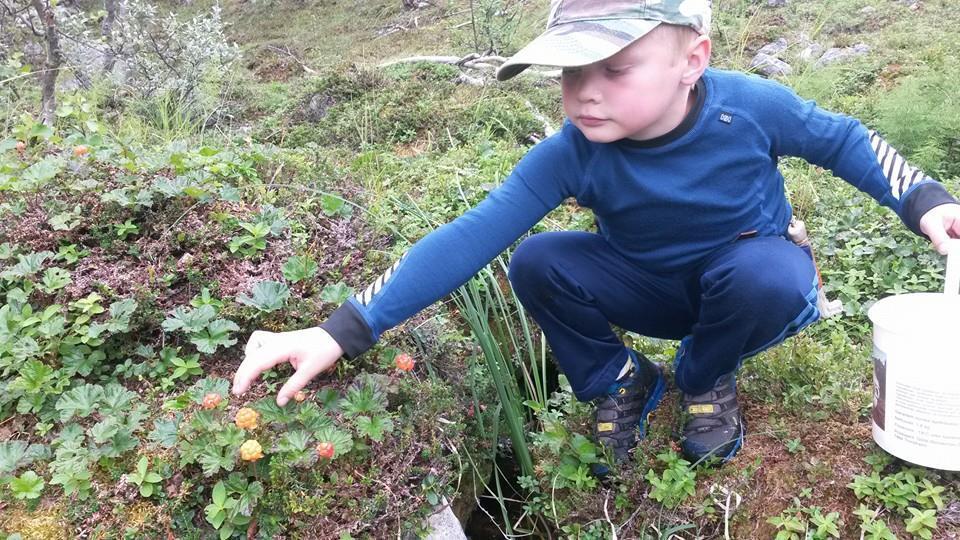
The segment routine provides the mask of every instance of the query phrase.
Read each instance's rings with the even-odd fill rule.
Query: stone
[[[829,48],[816,62],[814,67],[823,67],[852,59],[857,57],[866,55],[871,50],[868,45],[861,43],[851,47],[841,48]]]
[[[787,5],[788,4],[788,0],[768,0],[767,2],[767,6],[770,7],[782,7]]]
[[[758,54],[763,54],[771,56],[776,56],[787,49],[790,43],[784,38],[780,38],[775,41],[765,45],[759,49]]]
[[[814,42],[809,44],[801,50],[798,56],[801,61],[808,63],[815,61],[824,53],[824,46]]]
[[[427,518],[427,523],[431,531],[425,540],[467,540],[461,524],[453,512],[445,498],[442,503],[442,509],[436,512]]]
[[[790,75],[792,72],[792,67],[787,63],[775,57],[762,53],[758,53],[751,62],[750,68],[758,72],[767,77],[782,76]]]
[[[335,99],[328,95],[321,93],[316,93],[309,100],[306,109],[306,115],[307,119],[314,122],[318,121],[326,116],[328,109],[336,103]]]

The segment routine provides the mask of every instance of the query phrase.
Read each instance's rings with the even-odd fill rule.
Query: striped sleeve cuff
[[[339,344],[347,358],[353,359],[370,349],[375,343],[372,331],[358,310],[351,302],[347,301],[334,311],[325,322],[318,326],[323,329]]]
[[[926,237],[920,229],[919,225],[922,217],[932,208],[945,204],[958,203],[956,199],[945,189],[943,185],[935,181],[920,183],[910,191],[903,202],[902,219],[909,229],[918,235]]]
[[[876,156],[879,165],[888,183],[888,187],[891,194],[895,199],[901,199],[908,190],[914,185],[930,179],[923,171],[909,164],[904,157],[900,155],[898,151],[886,142],[876,131],[870,130],[868,134],[870,144]]]

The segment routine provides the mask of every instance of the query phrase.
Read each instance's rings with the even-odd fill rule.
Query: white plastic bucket
[[[952,240],[949,244],[945,293],[919,293],[899,295],[882,299],[869,309],[868,314],[874,326],[873,349],[874,375],[873,436],[878,445],[894,456],[915,464],[943,470],[960,471],[960,293],[960,240]]]

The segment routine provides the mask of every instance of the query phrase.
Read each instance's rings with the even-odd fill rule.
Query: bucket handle
[[[947,259],[944,294],[955,296],[960,295],[960,239],[952,239],[947,242]]]

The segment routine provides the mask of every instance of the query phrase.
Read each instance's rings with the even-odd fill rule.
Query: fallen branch
[[[283,48],[277,47],[272,45],[268,45],[267,48],[277,53],[287,56],[293,60],[307,73],[312,75],[316,75],[317,71],[313,70],[302,61],[290,50],[288,46]]]
[[[430,62],[448,64],[456,64],[460,59],[460,57],[452,56],[415,56],[391,61],[379,64],[377,67],[383,68],[398,64],[405,63],[426,62]]]

